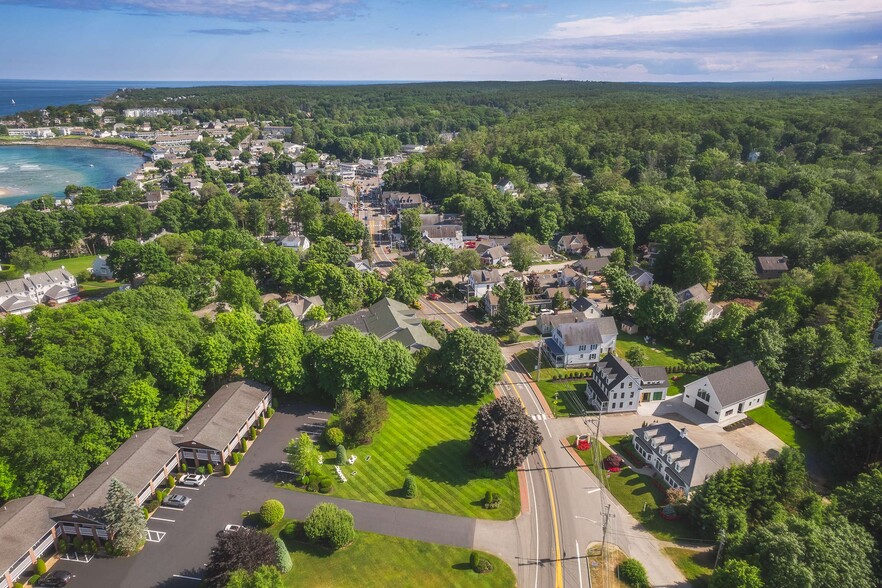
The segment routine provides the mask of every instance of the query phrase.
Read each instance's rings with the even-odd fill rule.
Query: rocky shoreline
[[[123,151],[146,157],[145,152],[139,149],[126,145],[105,143],[101,143],[94,139],[86,138],[81,139],[68,137],[63,138],[30,140],[0,141],[0,147],[7,145],[22,146],[20,145],[47,147],[69,147],[95,149],[105,149]]]

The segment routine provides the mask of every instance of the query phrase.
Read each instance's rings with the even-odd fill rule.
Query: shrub
[[[228,464],[224,464],[224,469],[223,467],[224,474],[225,476],[229,476],[231,473],[231,468],[230,464],[226,463]]]
[[[308,491],[315,492],[319,490],[319,488],[320,482],[318,478],[314,477],[312,477],[307,485],[307,487]]]
[[[256,438],[257,434],[257,430],[255,426],[252,425],[250,429],[250,436],[251,440],[257,439]]]
[[[268,527],[280,521],[284,517],[285,511],[283,504],[279,501],[275,499],[269,499],[262,504],[259,513],[259,517],[262,524]]]
[[[213,464],[209,463],[205,465],[205,470],[208,475],[212,475],[214,473],[214,469]]]
[[[470,555],[470,567],[474,570],[478,569],[477,568],[478,562],[480,558],[480,554],[477,552],[473,551]]]
[[[404,481],[403,488],[403,493],[406,498],[411,499],[416,497],[417,493],[417,484],[415,478],[411,475],[407,475]]]
[[[484,558],[480,558],[477,563],[476,567],[474,568],[477,573],[482,574],[492,572],[493,568],[491,563],[488,559]]]
[[[498,509],[501,504],[501,497],[497,492],[493,492],[488,490],[485,494],[482,506],[486,509]]]
[[[160,490],[157,490],[155,494],[155,500],[161,503],[163,500],[167,495],[164,491]]]
[[[160,505],[161,501],[157,499],[153,499],[153,500],[148,501],[146,505],[146,509],[148,512],[152,512],[156,510]]]
[[[206,466],[202,465],[197,468],[197,473],[201,475],[205,475],[206,471]]]
[[[112,540],[109,539],[104,542],[103,547],[104,550],[107,555],[114,556],[116,555],[116,549],[114,545]]]
[[[266,414],[267,412],[267,417],[270,418],[272,417],[275,411],[276,410],[272,407],[271,407],[267,409]]]
[[[280,532],[280,536],[289,539],[293,539],[297,536],[298,526],[297,522],[292,521],[287,524]]]
[[[92,538],[83,544],[83,551],[88,554],[93,554],[97,553],[98,549],[96,542]]]
[[[31,576],[28,580],[28,584],[34,587],[41,576],[41,574],[35,573],[35,574]],[[14,586],[22,586],[22,584],[20,583],[15,583]]]
[[[347,460],[347,452],[345,448],[341,443],[336,446],[336,464],[339,466],[345,465]]]
[[[149,512],[146,506],[141,508],[141,511],[144,516],[145,519],[148,518]]]
[[[15,588],[24,588],[24,584],[20,582],[15,582],[13,586]]]
[[[263,429],[265,426],[265,419],[263,415],[260,415],[258,421],[258,428]]]
[[[180,465],[180,470],[181,472],[186,474],[187,472],[188,467],[186,462],[181,462]]]
[[[174,477],[175,476],[169,475],[166,481],[169,488],[174,488],[176,484],[176,481]]]
[[[322,478],[319,483],[319,493],[327,494],[333,491],[333,481],[329,478]]]
[[[627,558],[620,563],[617,568],[617,573],[620,579],[632,588],[648,588],[650,586],[645,568],[638,560],[631,558]]]
[[[83,541],[81,537],[77,536],[73,539],[72,543],[74,548],[74,550],[79,552],[82,551]]]
[[[352,542],[355,538],[354,520],[351,513],[338,507],[331,503],[321,503],[312,510],[304,522],[304,531],[307,538],[310,542],[323,544],[334,549],[338,549]]]
[[[241,441],[241,447],[242,453],[245,453],[247,451],[248,445],[247,440],[243,438]]]
[[[58,539],[57,546],[57,550],[59,554],[67,553],[68,549],[68,544],[67,540],[63,538]]]
[[[330,447],[336,447],[343,444],[345,437],[344,432],[340,428],[336,427],[330,427],[325,429],[324,436],[326,441]]]
[[[238,465],[242,458],[242,454],[238,452],[233,452],[232,456],[233,464],[234,465]]]
[[[35,565],[36,573],[41,575],[46,573],[47,567],[45,561],[41,558],[37,560]]]
[[[284,541],[280,538],[276,538],[276,542],[278,561],[278,568],[283,573],[287,573],[292,569],[293,565],[290,555]]]

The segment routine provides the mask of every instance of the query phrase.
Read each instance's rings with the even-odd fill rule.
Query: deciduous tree
[[[502,375],[504,368],[504,361],[496,340],[489,336],[479,334],[469,328],[460,328],[451,332],[442,344],[438,354],[439,380],[454,395],[467,400],[476,400],[491,392],[495,384]]]
[[[477,460],[491,468],[496,474],[514,470],[542,443],[542,436],[535,422],[526,414],[518,401],[512,397],[503,396],[480,408],[472,425],[471,449]]]

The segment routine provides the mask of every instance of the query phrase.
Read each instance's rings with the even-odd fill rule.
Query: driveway
[[[175,491],[192,497],[192,502],[184,509],[160,508],[147,523],[150,530],[166,533],[159,543],[149,542],[139,554],[131,558],[93,559],[90,563],[60,562],[54,568],[70,570],[77,577],[68,585],[74,588],[93,588],[97,586],[124,586],[128,588],[194,588],[198,586],[215,540],[215,534],[227,524],[240,522],[244,511],[257,510],[265,499],[276,498],[284,503],[287,517],[303,519],[315,505],[321,502],[333,502],[353,512],[357,529],[418,540],[471,548],[474,541],[476,523],[473,519],[334,498],[329,496],[285,490],[275,487],[275,482],[290,478],[290,474],[284,473],[286,456],[283,450],[289,440],[306,431],[316,439],[330,414],[318,407],[303,404],[280,407],[229,478],[210,477],[201,488],[176,487]]]

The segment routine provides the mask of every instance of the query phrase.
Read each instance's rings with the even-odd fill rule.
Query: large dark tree
[[[248,528],[242,528],[238,532],[225,534],[218,538],[216,544],[212,550],[206,570],[204,579],[205,585],[211,588],[222,588],[226,586],[230,575],[237,570],[244,570],[250,573],[265,565],[275,566],[278,562],[276,543],[271,535]]]
[[[519,402],[511,397],[501,397],[480,408],[472,425],[471,448],[476,459],[498,473],[514,470],[542,443],[543,438],[535,422],[530,419]]]

